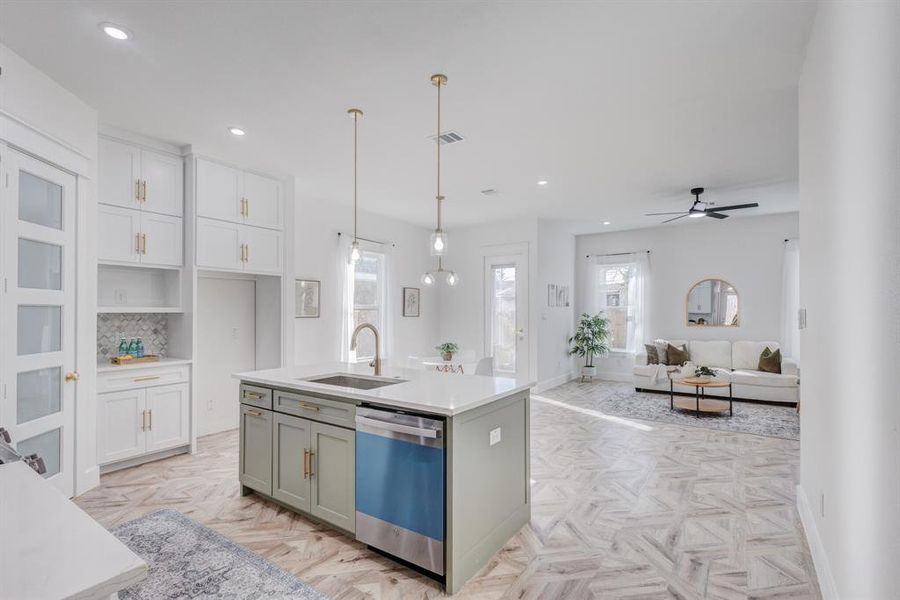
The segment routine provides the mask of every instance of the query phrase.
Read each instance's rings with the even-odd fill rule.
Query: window
[[[348,335],[352,335],[352,331],[361,323],[370,323],[376,327],[382,335],[386,334],[384,326],[384,307],[385,303],[384,282],[385,263],[384,254],[370,251],[362,251],[360,260],[352,268],[352,286],[351,327]],[[371,332],[364,332],[359,335],[356,356],[356,361],[368,361],[375,357],[375,339]]]
[[[633,254],[589,257],[593,275],[592,296],[590,304],[593,313],[602,312],[610,321],[611,337],[609,343],[611,350],[622,352],[634,352],[643,342],[643,299],[644,279],[647,275],[649,263],[647,253],[635,253]]]

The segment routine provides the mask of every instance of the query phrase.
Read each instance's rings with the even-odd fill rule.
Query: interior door
[[[183,164],[181,159],[144,150],[141,154],[141,176],[144,183],[144,200],[141,205],[142,210],[182,217],[183,209]]]
[[[67,496],[74,494],[74,421],[76,390],[75,355],[76,177],[50,165],[11,149],[0,147],[0,166],[2,170],[2,245],[0,265],[3,277],[1,318],[4,332],[0,338],[2,393],[0,397],[0,423],[8,429],[19,452],[24,454],[39,453],[48,468],[45,477]]]
[[[512,376],[527,377],[529,369],[529,350],[527,337],[528,317],[528,279],[527,253],[484,257],[485,320],[484,329],[485,355],[494,357],[494,373],[499,376]]]

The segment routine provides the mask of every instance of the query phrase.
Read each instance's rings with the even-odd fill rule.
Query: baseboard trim
[[[113,472],[119,470],[136,466],[170,457],[176,455],[190,452],[190,445],[185,445],[140,456],[100,466],[99,470],[101,475]]]
[[[609,381],[625,383],[631,383],[633,380],[631,373],[616,372],[602,371],[598,371],[594,378],[605,381]]]
[[[531,393],[539,394],[547,390],[558,386],[568,382],[574,379],[579,375],[573,372],[571,373],[565,373],[558,376],[541,381],[536,384]]]
[[[796,504],[802,526],[805,532],[823,600],[839,600],[837,589],[826,553],[817,529],[815,518],[803,486],[797,485],[796,490]]]

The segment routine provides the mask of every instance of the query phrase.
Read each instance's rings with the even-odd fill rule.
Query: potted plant
[[[594,357],[609,353],[610,324],[609,319],[601,314],[590,315],[584,312],[573,336],[568,341],[572,346],[569,351],[569,355],[577,355],[585,358],[585,363],[581,368],[582,382],[586,376],[592,378],[596,373],[596,368],[593,363]]]
[[[459,349],[457,344],[453,342],[445,342],[435,347],[441,354],[443,361],[451,361],[454,354],[458,352]]]
[[[700,366],[695,369],[694,374],[696,380],[703,382],[709,382],[713,378],[717,377],[717,373],[709,367],[705,366]]]

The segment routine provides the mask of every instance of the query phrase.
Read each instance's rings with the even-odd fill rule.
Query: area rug
[[[149,564],[148,578],[118,593],[120,599],[140,600],[223,599],[243,600],[258,599],[283,599],[324,600],[325,596],[312,587],[279,568],[260,556],[249,551],[175,510],[165,509],[144,516],[113,528],[112,533]]]
[[[702,415],[698,418],[694,413],[670,408],[670,399],[668,394],[637,392],[631,384],[601,381],[586,383],[572,381],[533,396],[537,400],[543,397],[570,405],[577,408],[595,410],[603,414],[626,418],[688,426],[798,440],[800,433],[799,417],[795,408],[773,405],[734,401],[734,416],[720,415]]]

